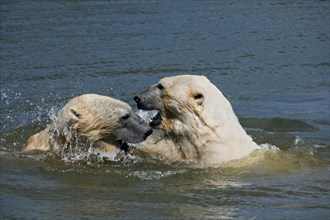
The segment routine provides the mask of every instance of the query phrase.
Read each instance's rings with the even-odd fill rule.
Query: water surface
[[[23,218],[30,219],[146,219],[326,219],[330,217],[329,159],[330,147],[329,84],[330,48],[329,44],[330,10],[329,1],[164,1],[1,1],[0,51],[1,89],[0,121],[1,217],[5,219]],[[218,166],[210,166],[185,162],[171,163],[139,153],[135,158],[123,157],[114,161],[89,155],[60,156],[52,155],[24,155],[18,152],[29,136],[43,129],[70,98],[86,93],[95,93],[111,96],[127,102],[137,111],[133,98],[136,94],[163,77],[179,74],[199,74],[207,76],[229,99],[243,126],[258,144],[262,144],[264,148],[245,159]]]

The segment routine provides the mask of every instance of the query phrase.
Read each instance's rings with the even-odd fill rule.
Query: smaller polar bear
[[[144,141],[154,130],[136,114],[132,112],[131,107],[127,104],[121,101],[109,97],[93,94],[86,94],[74,98],[68,102],[58,114],[57,118],[45,129],[34,135],[29,138],[21,150],[25,151],[37,150],[42,151],[59,150],[66,148],[81,146],[86,146],[86,144],[102,151],[117,153],[124,147],[126,152],[128,146],[126,142],[133,143],[138,143]]]
[[[213,84],[204,76],[182,75],[160,79],[158,83],[151,86],[145,91],[134,97],[139,109],[146,110],[157,110],[160,112],[151,120],[150,125],[154,128],[159,128],[164,133],[162,137],[155,141],[153,135],[142,143],[141,149],[150,153],[158,154],[167,159],[172,160],[179,160],[184,159],[209,163],[222,163],[248,156],[253,150],[260,147],[246,133],[240,124],[238,119],[233,110],[231,105],[218,88]]]

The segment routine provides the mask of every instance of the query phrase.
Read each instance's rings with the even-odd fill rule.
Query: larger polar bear
[[[40,151],[61,150],[65,148],[79,147],[79,145],[86,146],[86,144],[102,151],[118,153],[121,149],[129,146],[124,142],[134,143],[143,142],[152,132],[152,128],[136,114],[132,112],[131,107],[127,104],[119,100],[108,97],[95,94],[86,94],[74,98],[68,102],[58,114],[55,120],[43,130],[29,138],[21,150],[25,151],[38,150]]]
[[[158,83],[151,86],[145,91],[134,97],[139,109],[148,110],[158,110],[159,114],[149,123],[155,128],[159,128],[165,134],[160,139],[155,141],[149,138],[143,143],[142,150],[152,153],[159,154],[169,160],[179,160],[184,159],[209,163],[222,163],[248,156],[251,152],[259,147],[245,131],[242,127],[229,102],[217,87],[213,84],[204,76],[184,75],[162,78]]]

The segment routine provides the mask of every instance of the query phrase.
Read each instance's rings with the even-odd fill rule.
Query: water
[[[330,15],[329,1],[105,1],[1,1],[1,66],[1,118],[0,142],[1,182],[1,218],[6,219],[26,218],[31,219],[259,219],[330,219],[329,163],[330,143],[329,51]],[[179,74],[203,74],[219,87],[231,102],[240,120],[247,131],[264,149],[254,153],[246,159],[219,166],[208,166],[186,162],[171,163],[140,153],[134,158],[122,157],[116,160],[77,155],[73,158],[63,158],[53,155],[21,155],[20,148],[29,136],[44,128],[58,110],[72,97],[86,93],[95,93],[111,96],[127,102],[136,110],[133,96],[161,78]]]

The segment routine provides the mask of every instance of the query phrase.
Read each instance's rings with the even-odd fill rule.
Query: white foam
[[[149,119],[155,117],[157,115],[158,111],[159,110],[152,110],[146,111],[148,110],[142,110],[140,109],[135,113],[140,116],[144,121],[149,122]]]
[[[267,143],[262,144],[260,145],[261,149],[272,150],[280,150],[277,146]]]
[[[158,179],[169,177],[177,174],[181,174],[187,172],[187,170],[183,169],[179,169],[181,170],[176,170],[160,171],[156,170],[148,171],[136,171],[127,175],[130,176],[137,177],[138,179],[145,180],[160,180]]]
[[[303,139],[298,136],[296,136],[294,141],[294,145],[297,146],[300,144],[304,143],[304,141],[302,140]]]

